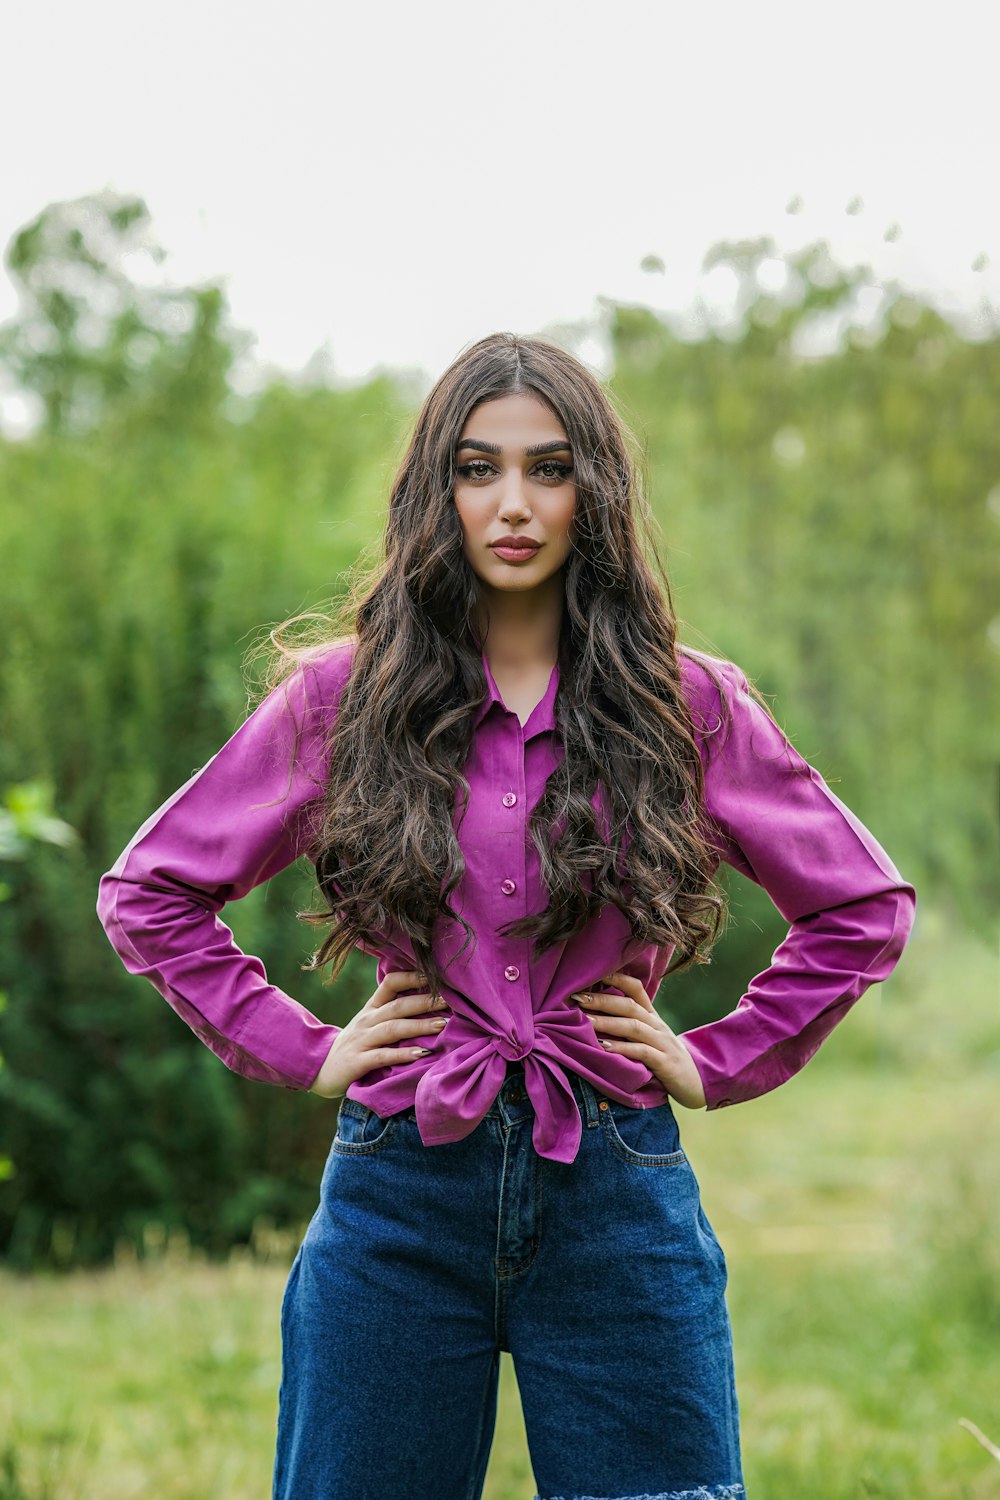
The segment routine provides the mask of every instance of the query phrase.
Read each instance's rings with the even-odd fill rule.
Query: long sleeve
[[[777,1087],[802,1068],[865,990],[891,973],[909,936],[915,913],[915,893],[872,835],[794,748],[777,724],[750,694],[745,676],[731,663],[712,662],[723,681],[731,726],[704,738],[705,802],[709,826],[721,859],[764,888],[790,927],[767,969],[753,978],[734,1011],[718,1020],[682,1034],[703,1080],[709,1109],[752,1099]]]
[[[333,671],[303,664],[262,701],[222,748],[146,820],[99,884],[96,914],[129,973],[145,976],[195,1033],[233,1071],[248,1078],[300,1090],[310,1088],[340,1028],[323,1023],[268,979],[261,959],[243,952],[218,914],[226,902],[239,899],[307,853],[314,812],[325,783],[325,735],[333,709],[327,700],[347,671],[337,651]]]

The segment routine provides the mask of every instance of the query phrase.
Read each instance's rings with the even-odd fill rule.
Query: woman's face
[[[551,579],[564,564],[571,549],[571,527],[576,505],[573,455],[564,426],[552,410],[532,393],[517,393],[485,401],[473,409],[456,443],[454,499],[464,533],[464,554],[483,585],[499,592],[526,592]],[[536,549],[505,555],[493,545],[509,536],[539,543]]]

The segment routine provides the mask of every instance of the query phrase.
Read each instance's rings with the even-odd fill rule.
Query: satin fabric
[[[476,935],[470,946],[458,921],[439,922],[434,950],[447,976],[442,992],[453,1013],[442,1032],[406,1040],[430,1048],[430,1056],[369,1071],[346,1094],[384,1116],[413,1107],[421,1139],[428,1147],[470,1135],[496,1099],[511,1062],[521,1061],[534,1114],[531,1139],[538,1154],[564,1163],[575,1160],[582,1135],[572,1076],[578,1075],[619,1103],[646,1109],[663,1103],[668,1093],[642,1061],[602,1049],[591,1019],[569,999],[615,971],[638,977],[653,998],[674,950],[632,941],[625,917],[607,906],[582,932],[536,958],[528,940],[503,935],[506,924],[546,905],[538,854],[527,831],[529,816],[563,750],[554,715],[561,670],[555,665],[545,693],[523,724],[504,703],[483,651],[487,696],[477,708],[466,774],[471,791],[452,819],[467,868],[451,900]],[[143,823],[99,885],[97,915],[127,970],[144,976],[226,1066],[245,1077],[300,1091],[311,1087],[338,1031],[270,982],[260,959],[241,950],[219,912],[311,850],[326,771],[326,737],[350,669],[352,644],[344,641],[319,653],[265,699],[218,752]],[[705,816],[718,857],[763,887],[789,925],[788,935],[727,1016],[684,1033],[712,1109],[748,1100],[779,1086],[800,1069],[868,987],[891,973],[912,928],[916,894],[875,839],[750,694],[745,676],[735,664],[681,648],[682,682],[705,771]],[[386,932],[373,948],[378,974],[418,968],[403,932]],[[607,830],[605,803],[594,794],[599,826]],[[728,731],[721,730],[721,694],[731,711]]]

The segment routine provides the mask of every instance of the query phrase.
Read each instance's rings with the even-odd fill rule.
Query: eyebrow
[[[523,450],[525,456],[532,457],[562,451],[572,452],[571,445],[565,440],[554,440],[527,447]],[[456,453],[463,448],[471,448],[498,457],[502,452],[501,445],[475,439],[463,439],[456,445]]]

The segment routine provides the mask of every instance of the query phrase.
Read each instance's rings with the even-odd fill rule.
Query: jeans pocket
[[[370,1154],[384,1148],[389,1142],[395,1130],[397,1116],[382,1117],[368,1106],[345,1096],[339,1108],[336,1132],[331,1149],[338,1154]]]
[[[606,1141],[617,1156],[633,1165],[663,1168],[687,1166],[687,1157],[680,1144],[679,1130],[669,1101],[647,1109],[631,1107],[614,1100],[601,1099],[598,1111]]]

